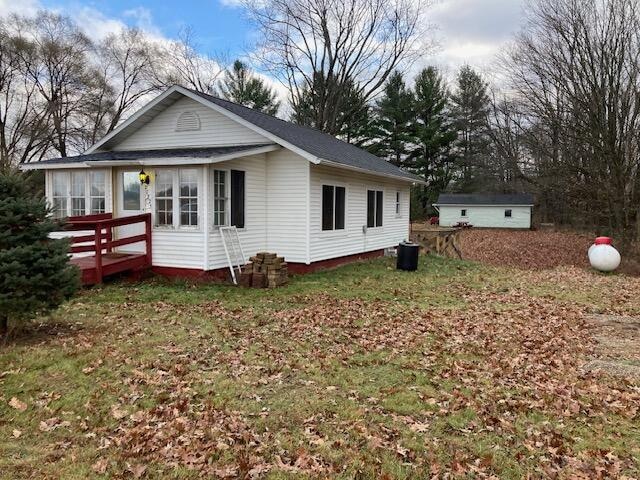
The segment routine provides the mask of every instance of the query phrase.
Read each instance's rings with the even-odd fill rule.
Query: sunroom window
[[[182,227],[193,227],[198,226],[198,169],[157,169],[155,177],[155,226]]]
[[[106,173],[102,171],[93,171],[79,170],[75,171],[52,171],[52,180],[51,197],[54,218],[64,218],[68,216],[80,216],[89,214],[104,213],[106,209]]]

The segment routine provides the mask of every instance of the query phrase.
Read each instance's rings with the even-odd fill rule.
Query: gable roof
[[[390,163],[366,151],[318,130],[298,125],[241,105],[177,85],[174,85],[139,110],[121,124],[114,130],[88,149],[85,153],[90,154],[114,145],[118,136],[130,134],[138,128],[138,124],[151,121],[157,114],[182,96],[188,97],[221,113],[264,136],[268,140],[278,144],[297,153],[313,163],[318,164],[322,163],[368,173],[391,177],[405,181],[424,183],[423,179],[416,175],[404,171]]]
[[[500,194],[485,194],[481,193],[461,194],[453,194],[443,193],[439,195],[437,202],[433,204],[437,206],[448,205],[477,205],[498,206],[502,205],[517,206],[532,206],[534,203],[533,196],[528,193]]]
[[[240,117],[246,121],[307,152],[317,157],[321,163],[335,163],[360,170],[368,171],[380,174],[399,177],[418,182],[423,182],[423,179],[413,174],[404,171],[392,164],[360,148],[313,128],[295,124],[247,107],[207,94],[193,90],[188,90],[200,97]]]

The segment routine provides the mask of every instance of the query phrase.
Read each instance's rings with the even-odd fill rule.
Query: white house
[[[200,274],[228,267],[219,231],[219,226],[236,225],[246,258],[260,251],[271,251],[285,257],[292,271],[303,271],[363,256],[377,255],[409,237],[409,187],[420,179],[365,151],[314,129],[296,125],[243,106],[175,85],[156,98],[81,155],[54,159],[23,165],[23,169],[42,169],[46,171],[46,195],[60,217],[112,212],[114,218],[150,212],[152,220],[152,265],[160,273]],[[141,169],[151,177],[147,186],[138,179]],[[115,236],[125,235],[127,227],[120,227]],[[141,246],[128,245],[118,251],[127,251]]]
[[[453,226],[461,222],[466,222],[476,227],[529,229],[531,225],[531,216],[533,204],[533,197],[528,193],[514,194],[475,194],[440,194],[436,204],[432,204],[439,211],[439,222],[441,226]]]

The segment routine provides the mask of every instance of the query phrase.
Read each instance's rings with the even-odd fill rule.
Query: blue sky
[[[77,1],[43,0],[39,3],[45,7],[70,13],[79,8],[89,8],[101,13],[108,18],[118,19],[129,25],[150,29],[156,28],[166,37],[175,38],[183,27],[192,27],[197,35],[198,42],[203,50],[208,52],[219,51],[227,52],[234,57],[243,54],[250,46],[249,32],[251,31],[239,8],[225,5],[217,0],[192,0],[164,2],[149,0],[98,0],[83,2]]]
[[[83,27],[90,37],[99,38],[110,32],[119,30],[124,24],[137,26],[158,37],[175,38],[182,28],[189,26],[194,30],[202,53],[223,54],[230,60],[250,52],[253,36],[253,28],[243,17],[242,7],[237,6],[240,0],[188,0],[180,1],[126,0],[0,0],[0,16],[10,13],[31,14],[42,8],[51,9],[70,16]],[[425,66],[434,65],[439,66],[447,77],[452,78],[459,67],[467,63],[479,70],[491,81],[498,70],[495,68],[496,56],[518,30],[522,23],[525,0],[433,0],[433,4],[427,12],[427,21],[433,26],[432,35],[439,45],[437,52],[426,55],[408,72],[410,77]]]

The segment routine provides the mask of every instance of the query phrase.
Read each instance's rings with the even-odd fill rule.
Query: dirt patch
[[[596,343],[593,358],[585,367],[586,370],[603,370],[614,375],[626,377],[640,378],[640,317],[595,314],[587,316],[587,322],[593,329],[593,333]]]

